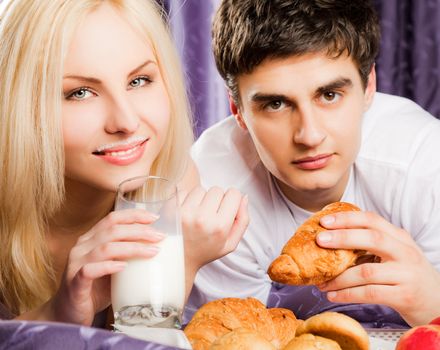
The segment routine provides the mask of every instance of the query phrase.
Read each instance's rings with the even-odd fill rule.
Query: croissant
[[[357,250],[335,249],[322,248],[316,244],[316,237],[318,233],[326,230],[319,223],[321,217],[330,214],[343,211],[359,211],[359,208],[349,203],[340,202],[336,202],[326,206],[306,220],[297,230],[294,235],[285,245],[282,250],[281,255],[274,260],[269,267],[268,274],[272,280],[280,283],[294,285],[316,285],[325,282],[334,278],[344,271],[349,267],[354,265],[358,257],[366,253],[365,251]]]
[[[194,350],[208,350],[218,339],[235,330],[242,329],[257,333],[277,349],[283,348],[295,335],[295,331],[297,327],[302,321],[297,320],[292,311],[278,308],[268,309],[259,300],[252,298],[243,299],[235,298],[225,298],[209,302],[204,305],[196,312],[184,331]],[[245,338],[247,343],[250,335],[240,330],[239,334],[232,335],[223,340],[227,344],[241,336]],[[220,344],[216,343],[217,349]]]

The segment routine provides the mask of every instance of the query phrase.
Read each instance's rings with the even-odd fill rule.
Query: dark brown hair
[[[380,29],[376,12],[369,0],[223,0],[216,14],[213,25],[213,50],[217,67],[231,92],[232,96],[238,105],[239,99],[236,76],[249,73],[264,60],[324,51],[331,57],[337,57],[344,53],[348,54],[357,65],[364,87],[368,81],[368,77],[379,49],[380,37]]]

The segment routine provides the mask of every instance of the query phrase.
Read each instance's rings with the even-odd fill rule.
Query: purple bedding
[[[57,323],[47,323],[23,321],[0,321],[0,350],[23,350],[28,349],[61,350],[87,350],[111,350],[115,349],[140,350],[167,350],[178,349],[136,339],[120,334],[96,328],[87,327]],[[341,312],[355,318],[367,328],[407,328],[408,326],[402,318],[393,310],[385,306],[365,304],[338,304],[330,303],[316,287],[308,286],[292,286],[273,284],[268,301],[268,307],[283,307],[293,310],[298,318],[305,319],[315,314],[325,311],[332,311]]]

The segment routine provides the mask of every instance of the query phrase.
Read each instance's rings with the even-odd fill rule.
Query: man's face
[[[351,58],[344,55],[333,59],[322,53],[314,53],[301,56],[294,56],[283,59],[266,60],[250,73],[237,78],[241,103],[238,107],[231,103],[231,108],[240,126],[248,130],[263,164],[275,176],[283,191],[289,198],[296,203],[323,195],[334,200],[339,200],[347,183],[349,172],[360,147],[362,114],[368,109],[375,91],[375,77],[374,70],[370,73],[368,86],[364,90],[358,70]]]

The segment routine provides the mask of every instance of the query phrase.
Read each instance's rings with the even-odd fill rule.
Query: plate
[[[369,337],[370,343],[370,349],[373,350],[394,350],[396,346],[396,341],[383,340],[383,339],[373,337]]]
[[[366,329],[369,336],[370,342],[370,346],[371,350],[394,350],[400,337],[408,330],[406,329]]]

